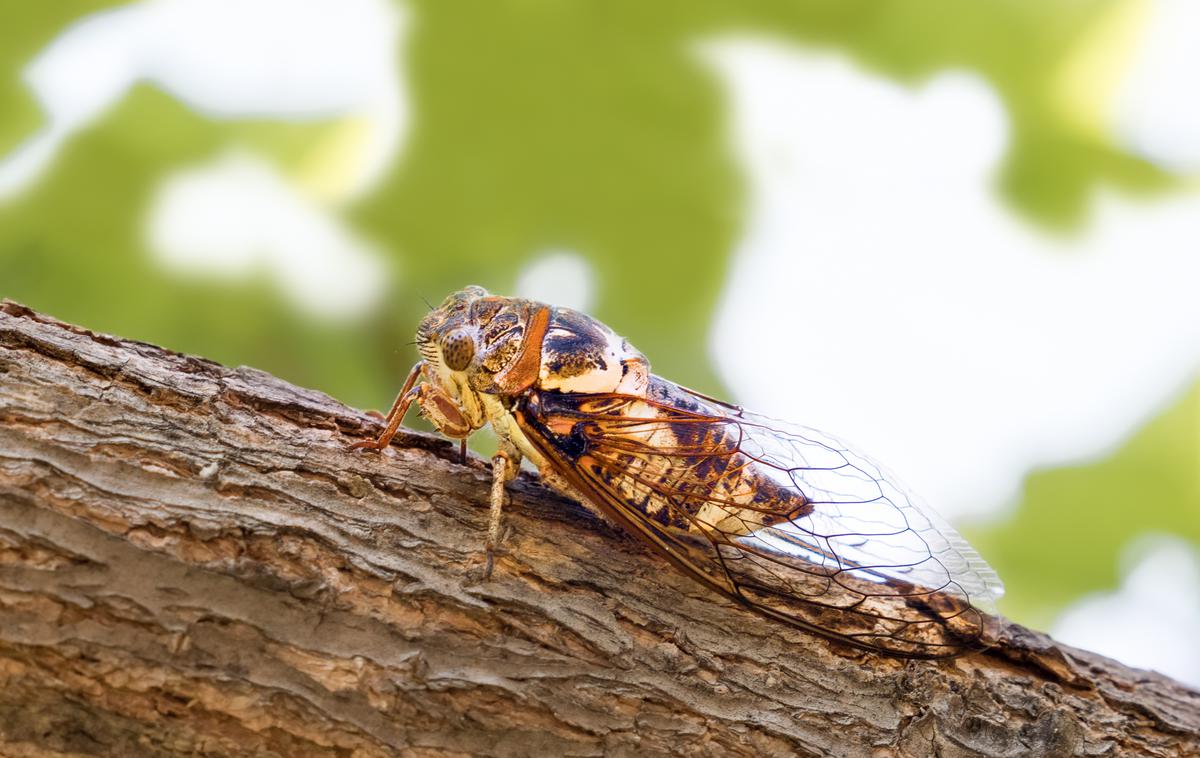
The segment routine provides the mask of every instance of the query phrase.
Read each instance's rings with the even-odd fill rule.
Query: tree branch
[[[489,474],[480,460],[461,466],[451,445],[425,435],[405,433],[383,454],[351,454],[346,446],[376,430],[378,421],[316,392],[299,389],[254,369],[234,368],[58,323],[12,302],[0,306],[0,754],[9,755],[379,755],[618,755],[676,753],[703,755],[1200,755],[1200,694],[1157,674],[1138,671],[1014,625],[1004,625],[1002,645],[985,653],[940,663],[900,661],[846,649],[746,612],[670,570],[663,561],[524,475],[517,481],[494,577],[480,580]]]

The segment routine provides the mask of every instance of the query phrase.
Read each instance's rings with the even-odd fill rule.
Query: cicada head
[[[421,321],[417,331],[417,344],[422,355],[440,385],[457,396],[466,389],[493,394],[515,394],[529,387],[537,380],[541,357],[541,344],[549,323],[550,309],[545,305],[524,299],[493,296],[479,286],[470,286],[450,295]]]

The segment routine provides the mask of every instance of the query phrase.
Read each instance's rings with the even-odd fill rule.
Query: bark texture
[[[643,548],[523,475],[516,483],[493,579],[480,580],[489,470],[476,458],[461,466],[450,443],[405,433],[384,454],[349,454],[346,446],[377,430],[377,419],[247,367],[236,369],[56,322],[11,302],[0,307],[0,755],[655,755],[1200,755],[1200,694],[1157,674],[1138,671],[1014,625],[1005,625],[1002,644],[986,653],[941,663],[898,661],[839,647],[758,617],[693,584]]]

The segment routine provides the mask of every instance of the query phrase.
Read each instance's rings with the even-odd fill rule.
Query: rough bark
[[[651,755],[1200,755],[1200,694],[1157,674],[1139,671],[1006,623],[1002,644],[983,654],[937,663],[900,661],[846,649],[762,619],[713,595],[589,514],[524,476],[514,483],[503,548],[490,582],[480,577],[489,472],[477,458],[461,466],[451,445],[428,436],[404,433],[385,454],[349,454],[347,445],[376,430],[378,421],[315,391],[299,389],[254,369],[237,369],[72,327],[8,302],[0,308],[0,755]]]

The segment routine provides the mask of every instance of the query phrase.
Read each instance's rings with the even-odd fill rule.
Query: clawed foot
[[[380,445],[377,438],[363,440],[349,446],[348,450],[352,451],[365,449],[376,450],[381,450],[385,445]],[[379,420],[386,421],[387,416],[376,410],[366,410],[366,415]]]
[[[469,566],[464,573],[469,582],[473,584],[482,584],[490,582],[492,579],[495,566],[495,555],[491,550],[485,551],[482,563],[478,562],[477,558],[471,559]]]
[[[481,578],[484,582],[491,578],[495,564],[495,555],[497,550],[504,551],[500,548],[494,548],[490,545],[485,547],[485,560],[482,569]],[[512,538],[514,530],[511,525],[505,529],[499,539],[498,544],[503,545]]]

